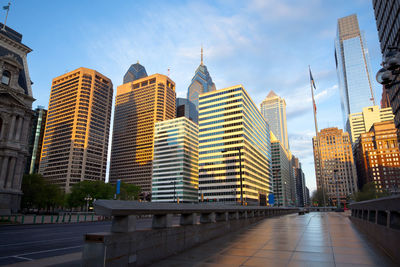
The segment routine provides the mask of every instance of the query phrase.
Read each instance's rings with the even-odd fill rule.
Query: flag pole
[[[5,30],[6,23],[10,7],[11,3],[9,2],[7,7],[7,11],[4,24],[3,25],[2,30]],[[5,7],[2,8],[5,9]]]
[[[318,137],[318,129],[316,113],[316,106],[314,96],[315,81],[313,79],[310,66],[309,65],[310,81],[310,85],[312,97],[313,110],[315,127],[316,137],[316,141],[318,157],[318,167],[319,175],[321,179],[321,186],[323,197],[323,207],[326,207],[326,202],[324,186],[324,182],[322,178],[321,160],[320,159],[321,155],[320,151],[320,145]]]

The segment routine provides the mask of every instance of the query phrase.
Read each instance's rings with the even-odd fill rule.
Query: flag
[[[10,8],[9,4],[8,6],[3,6],[3,10],[9,10],[9,6]]]
[[[316,91],[316,89],[315,83],[311,72],[311,69],[309,69],[310,75],[310,80],[311,84]]]
[[[316,101],[313,101],[314,111],[316,114],[317,108],[315,102]]]

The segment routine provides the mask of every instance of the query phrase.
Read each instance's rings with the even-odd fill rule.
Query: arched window
[[[11,74],[8,70],[4,70],[2,75],[1,82],[2,84],[9,85],[11,76]]]

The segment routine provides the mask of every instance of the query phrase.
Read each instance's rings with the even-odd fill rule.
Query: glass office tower
[[[355,14],[338,19],[337,37],[335,41],[335,53],[336,67],[338,78],[341,97],[341,104],[344,126],[349,132],[348,121],[348,115],[352,113],[361,112],[363,107],[375,105],[373,90],[371,71],[369,60],[369,56],[364,36],[360,30],[358,24],[357,16]]]
[[[192,203],[198,202],[198,125],[185,117],[178,118],[155,123],[154,142],[154,155],[152,177],[152,202]]]

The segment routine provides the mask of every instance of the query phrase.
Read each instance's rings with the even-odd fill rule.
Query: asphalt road
[[[25,225],[0,226],[0,265],[5,265],[19,262],[28,261],[78,252],[82,251],[84,242],[83,238],[84,234],[109,231],[111,226],[111,221],[105,222],[94,222],[86,223],[64,224]],[[144,229],[151,227],[151,219],[138,219],[136,229]],[[175,218],[174,224],[179,223]]]

